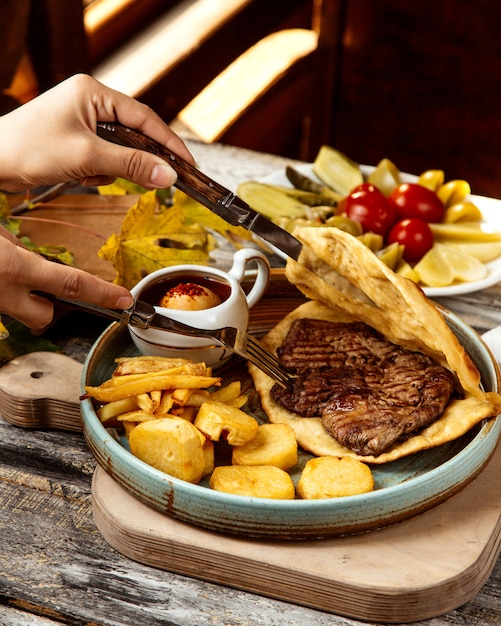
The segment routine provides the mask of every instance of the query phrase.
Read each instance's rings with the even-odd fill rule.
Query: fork
[[[224,327],[214,330],[196,329],[197,336],[206,337],[214,340],[218,342],[235,353],[251,362],[283,387],[290,387],[295,374],[285,366],[255,338],[251,335],[234,327]]]
[[[231,351],[252,363],[283,387],[290,387],[296,375],[283,364],[255,338],[245,331],[232,327],[224,327],[217,329],[204,329],[196,328],[157,312],[151,304],[138,300],[128,309],[111,309],[88,303],[59,297],[40,291],[32,291],[33,294],[46,298],[55,303],[74,309],[86,311],[118,322],[124,325],[129,325],[144,329],[155,328],[187,336],[202,337],[212,339]]]

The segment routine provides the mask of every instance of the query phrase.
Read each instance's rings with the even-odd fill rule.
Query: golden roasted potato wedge
[[[256,435],[259,425],[256,419],[250,416],[241,410],[223,403],[209,400],[203,403],[200,408],[194,423],[197,428],[207,437],[214,441],[219,441],[223,436],[231,446],[240,446],[245,444],[252,440]]]
[[[373,491],[374,481],[370,468],[362,462],[347,456],[343,457],[323,456],[311,459],[306,463],[297,485],[297,494],[304,499],[317,499],[342,497]]]
[[[235,465],[273,465],[285,470],[289,469],[298,463],[297,443],[294,431],[288,424],[275,423],[277,424],[266,423],[259,426],[256,436],[249,442],[245,445],[233,448],[232,453],[232,463]]]
[[[229,466],[220,466],[215,468],[208,483],[212,489],[234,494],[260,498],[285,499],[294,499],[295,493],[293,481],[287,472],[275,466],[254,466],[233,465]]]
[[[206,467],[206,458],[203,450],[204,440],[191,422],[177,418],[167,417],[141,423],[129,433],[129,443],[132,454],[157,469],[180,479],[193,483],[199,483]]]

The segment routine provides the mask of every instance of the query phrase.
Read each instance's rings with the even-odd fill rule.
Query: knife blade
[[[116,144],[149,152],[161,157],[176,171],[178,178],[175,186],[198,202],[206,207],[233,226],[241,226],[257,235],[293,259],[297,260],[303,246],[295,237],[253,209],[234,193],[209,177],[195,167],[154,140],[135,130],[115,122],[97,122],[97,134],[102,138]]]

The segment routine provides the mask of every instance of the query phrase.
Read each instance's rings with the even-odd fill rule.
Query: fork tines
[[[272,378],[283,387],[287,387],[291,385],[295,374],[286,367],[270,352],[264,348],[258,340],[247,334],[246,339],[246,355],[248,359]]]

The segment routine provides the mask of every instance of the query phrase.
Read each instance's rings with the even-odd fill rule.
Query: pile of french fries
[[[116,358],[116,367],[111,377],[98,386],[85,386],[86,397],[93,398],[99,405],[95,412],[103,425],[110,428],[122,427],[129,441],[131,453],[146,463],[172,476],[196,484],[207,476],[210,488],[229,493],[254,497],[281,499],[335,497],[373,489],[372,473],[366,465],[348,458],[320,457],[308,461],[301,475],[297,490],[288,471],[298,464],[298,447],[293,429],[287,424],[262,424],[242,410],[248,398],[242,392],[240,380],[223,386],[221,377],[214,376],[211,369],[204,364],[187,360],[153,356]],[[218,459],[218,445],[225,452],[223,462]],[[347,462],[349,471],[355,478],[355,482],[346,479]],[[231,465],[227,461],[228,445],[231,453]]]

